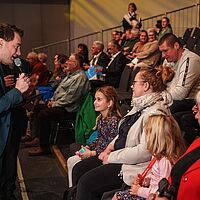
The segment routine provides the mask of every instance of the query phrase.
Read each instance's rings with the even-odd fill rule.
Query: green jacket
[[[89,92],[84,99],[84,101],[80,107],[76,116],[75,129],[75,140],[77,143],[86,141],[86,139],[91,132],[96,123],[96,114],[94,108],[93,101],[93,97],[91,93],[92,92]]]

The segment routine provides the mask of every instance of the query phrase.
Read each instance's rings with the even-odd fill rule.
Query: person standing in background
[[[124,15],[122,22],[123,30],[124,28],[124,34],[126,30],[131,29],[133,28],[133,24],[137,23],[137,28],[141,29],[139,28],[141,28],[141,24],[139,20],[137,19],[137,15],[136,10],[137,12],[137,7],[135,3],[129,3],[128,8],[128,13]]]
[[[161,23],[162,27],[159,33],[158,34],[158,42],[165,34],[169,33],[172,33],[173,32],[172,29],[170,22],[170,19],[169,18],[165,16],[165,17],[162,18]]]

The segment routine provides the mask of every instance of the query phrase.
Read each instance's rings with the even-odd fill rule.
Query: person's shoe
[[[38,147],[40,144],[39,138],[35,137],[37,138],[35,138],[31,141],[30,142],[26,142],[24,143],[25,147]]]
[[[35,148],[31,150],[28,152],[29,156],[36,156],[47,155],[51,154],[51,149],[48,147],[43,148],[45,147],[38,147],[36,148]]]

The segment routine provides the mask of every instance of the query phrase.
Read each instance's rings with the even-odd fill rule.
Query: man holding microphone
[[[21,54],[20,50],[21,44],[21,39],[23,35],[23,31],[15,26],[5,23],[0,23],[0,200],[16,200],[16,197],[14,195],[16,175],[17,173],[17,156],[19,148],[20,138],[20,128],[18,124],[20,120],[16,115],[17,111],[17,105],[23,101],[23,93],[29,89],[30,81],[23,73],[19,75],[13,88],[7,91],[5,82],[4,78],[4,74],[3,67],[13,64],[13,60]]]

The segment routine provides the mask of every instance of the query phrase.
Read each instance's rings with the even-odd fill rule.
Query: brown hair
[[[1,38],[8,42],[13,40],[14,38],[14,33],[18,33],[20,37],[23,37],[24,33],[24,31],[18,28],[14,25],[12,25],[5,23],[1,23],[0,26],[0,38]]]
[[[129,3],[128,6],[129,7],[130,6],[134,7],[134,11],[138,10],[137,9],[137,8],[136,4],[132,2],[133,3]]]
[[[164,67],[161,65],[155,68],[149,67],[141,67],[139,71],[142,79],[150,84],[152,88],[153,92],[161,92],[165,90],[167,86],[166,84],[171,81],[174,75],[174,72],[171,67]]]
[[[161,38],[159,41],[159,46],[163,44],[165,41],[167,45],[167,46],[173,48],[175,43],[178,43],[180,47],[184,47],[183,46],[180,41],[175,35],[171,33],[168,33],[166,34],[162,37]]]
[[[108,114],[108,116],[112,116],[111,115],[118,117],[120,120],[122,117],[120,107],[118,101],[117,93],[114,87],[110,86],[105,86],[98,88],[96,92],[100,92],[106,97],[107,101],[110,101],[110,99],[113,103],[110,108]]]

